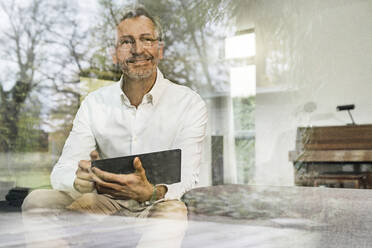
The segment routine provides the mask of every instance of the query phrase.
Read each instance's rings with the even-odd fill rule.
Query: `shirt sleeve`
[[[53,168],[51,175],[51,182],[53,189],[77,193],[74,188],[73,185],[76,176],[75,174],[78,167],[78,162],[81,160],[90,160],[89,153],[96,149],[96,143],[89,123],[88,106],[89,96],[87,96],[82,103],[77,113],[73,122],[73,127],[66,141],[61,155],[58,161]]]
[[[174,148],[181,148],[181,182],[169,185],[165,185],[168,189],[168,190],[164,198],[168,200],[181,198],[184,193],[194,187],[198,181],[199,177],[200,163],[201,163],[203,142],[205,137],[207,122],[207,110],[205,102],[198,95],[190,105],[190,106],[183,122],[183,126],[180,132],[175,139]]]

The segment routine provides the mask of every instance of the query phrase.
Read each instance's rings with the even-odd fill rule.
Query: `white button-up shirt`
[[[120,81],[112,85],[101,88],[89,94],[82,103],[75,117],[72,130],[64,146],[62,154],[54,168],[51,174],[51,183],[54,189],[74,192],[73,184],[79,160],[90,160],[89,154],[94,150],[99,149],[102,158],[107,158],[152,152],[178,148],[182,150],[181,161],[181,183],[166,185],[168,189],[165,199],[178,199],[187,191],[194,187],[199,178],[199,168],[201,160],[202,145],[205,135],[207,119],[206,105],[199,95],[187,87],[175,84],[164,78],[158,69],[155,85],[143,98],[142,102],[137,108],[131,105],[127,96],[123,93]]]

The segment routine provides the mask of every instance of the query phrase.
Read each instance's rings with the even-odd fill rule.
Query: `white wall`
[[[246,3],[237,19],[238,29],[242,30],[254,26],[256,31],[257,53],[256,60],[257,68],[256,151],[256,169],[255,182],[259,184],[282,185],[293,185],[293,166],[288,160],[288,150],[294,150],[296,130],[297,126],[316,125],[343,125],[349,122],[349,118],[346,112],[336,112],[336,105],[355,103],[356,109],[352,112],[356,123],[372,123],[372,0],[283,0],[279,1],[271,0],[253,0]],[[304,112],[304,105],[309,102],[316,103],[316,109],[311,113]]]

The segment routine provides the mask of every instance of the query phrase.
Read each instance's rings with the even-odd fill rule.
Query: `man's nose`
[[[135,54],[139,54],[143,53],[144,48],[142,42],[139,40],[135,40],[132,45],[131,50],[132,50],[131,52]]]

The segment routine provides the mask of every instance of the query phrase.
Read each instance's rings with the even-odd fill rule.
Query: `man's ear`
[[[113,47],[109,49],[111,51],[109,51],[110,53],[114,64],[116,65],[118,62],[116,51],[116,48]]]

